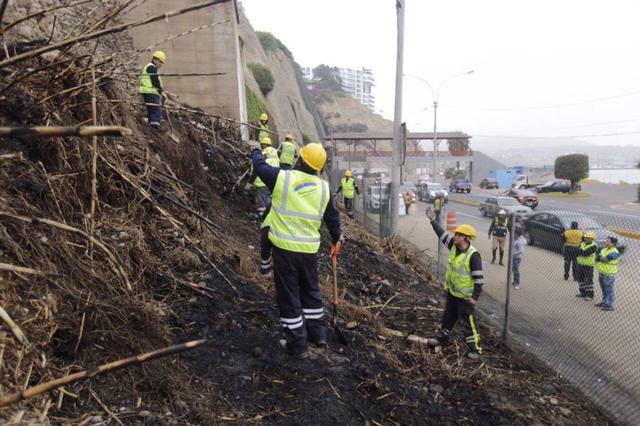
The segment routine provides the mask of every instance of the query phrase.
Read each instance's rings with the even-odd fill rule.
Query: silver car
[[[522,205],[516,200],[510,197],[496,196],[488,198],[480,204],[479,209],[482,216],[496,217],[500,210],[505,210],[508,215],[513,215],[519,219],[523,219],[529,216],[533,213],[532,209],[526,206]]]

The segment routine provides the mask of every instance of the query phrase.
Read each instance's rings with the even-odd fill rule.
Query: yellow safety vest
[[[585,256],[587,255],[578,255],[577,259],[577,263],[580,265],[593,267],[595,264],[596,254],[595,250],[591,255]],[[585,251],[592,247],[597,245],[593,242],[589,244],[582,242],[580,245],[580,252]]]
[[[148,66],[156,66],[152,63],[148,63],[143,69],[142,74],[140,78],[139,93],[144,94],[148,94],[161,95],[157,88],[154,87],[152,83],[150,74],[148,72]],[[163,85],[162,80],[158,73],[158,77],[162,86]]]
[[[272,206],[266,220],[270,224],[269,239],[276,247],[286,250],[302,253],[317,253],[320,245],[321,238],[319,230],[321,226],[323,216],[329,201],[329,186],[327,182],[314,175],[308,174],[298,170],[280,170],[275,187],[272,193]]]
[[[605,275],[614,275],[618,273],[617,266],[620,261],[619,251],[614,247],[610,249],[606,247],[601,250],[600,255],[601,258],[606,258],[609,254],[613,252],[618,254],[618,258],[614,260],[609,260],[607,263],[598,261],[596,265],[597,265],[597,269],[600,274]]]
[[[296,145],[289,141],[283,141],[281,145],[280,164],[287,165],[293,165],[295,160],[296,154]]]
[[[407,205],[411,205],[413,201],[413,199],[411,195],[409,194],[405,194],[404,197],[404,203]]]
[[[261,141],[263,138],[268,137],[270,138],[269,128],[267,124],[264,124],[260,123],[260,130],[258,136],[258,141]]]
[[[279,167],[280,164],[277,152],[273,147],[269,146],[263,150],[262,153],[265,159],[266,163],[274,167]],[[254,186],[259,188],[266,186],[262,180],[258,176],[254,181]]]
[[[350,199],[355,197],[355,181],[351,178],[349,178],[345,177],[341,179],[341,185],[343,196]]]
[[[470,263],[472,254],[478,251],[471,245],[465,253],[459,255],[457,247],[453,245],[450,251],[447,268],[444,288],[452,295],[459,298],[467,299],[472,296],[474,288],[474,282],[471,273]]]
[[[566,230],[564,233],[566,243],[564,244],[568,246],[579,247],[582,241],[583,235],[582,231],[575,229],[569,229],[571,230]]]

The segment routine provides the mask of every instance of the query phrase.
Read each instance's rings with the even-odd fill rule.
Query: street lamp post
[[[444,85],[449,81],[455,78],[474,73],[474,69],[469,71],[451,76],[442,82],[436,92],[428,81],[420,77],[413,75],[408,74],[404,74],[404,76],[411,77],[416,79],[426,84],[430,89],[432,93],[433,105],[433,110],[434,114],[433,123],[434,128],[433,133],[433,154],[432,173],[434,183],[436,179],[437,159],[438,151],[437,114],[439,95],[440,91]]]

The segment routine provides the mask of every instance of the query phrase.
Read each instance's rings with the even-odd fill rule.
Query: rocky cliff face
[[[270,124],[272,129],[276,129],[281,135],[291,131],[298,141],[302,142],[304,133],[312,141],[319,141],[319,133],[314,122],[312,114],[306,107],[296,76],[296,65],[289,53],[279,48],[267,52],[262,46],[258,37],[246,17],[242,14],[239,29],[243,43],[242,52],[242,58],[245,69],[246,85],[262,99],[266,106],[270,116]],[[252,63],[259,63],[269,68],[275,80],[273,90],[264,97],[261,93],[258,85],[248,65]]]
[[[328,135],[332,133],[346,132],[389,133],[391,136],[393,129],[393,122],[384,118],[380,115],[374,113],[368,108],[355,99],[347,95],[334,95],[328,97],[320,96],[316,97],[316,106],[319,112]]]

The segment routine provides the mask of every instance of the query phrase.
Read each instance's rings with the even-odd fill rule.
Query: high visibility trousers
[[[594,283],[593,285],[594,266],[578,265],[579,290],[580,294],[585,297],[594,298]]]
[[[577,257],[579,253],[579,248],[574,246],[565,245],[563,250],[564,260],[564,277],[566,280],[569,276],[570,270],[573,280],[578,282],[578,278],[577,267],[579,266],[577,263]]]
[[[161,121],[162,115],[161,103],[161,99],[159,95],[151,94],[142,94],[147,110],[148,125],[159,130]],[[153,104],[155,105],[148,105]]]
[[[317,267],[317,254],[299,253],[281,249],[274,246],[272,252],[277,304],[280,312],[280,319],[287,343],[288,350],[294,355],[304,352],[307,348],[307,335],[312,342],[326,341],[327,334],[324,316],[323,300],[320,292]]]
[[[474,310],[474,306],[470,304],[465,300],[454,296],[447,292],[446,303],[442,321],[442,326],[441,330],[438,334],[438,339],[444,344],[448,344],[449,335],[456,323],[459,322],[462,333],[464,337],[464,341],[469,350],[481,352],[479,333],[475,323],[475,319],[473,315]]]

